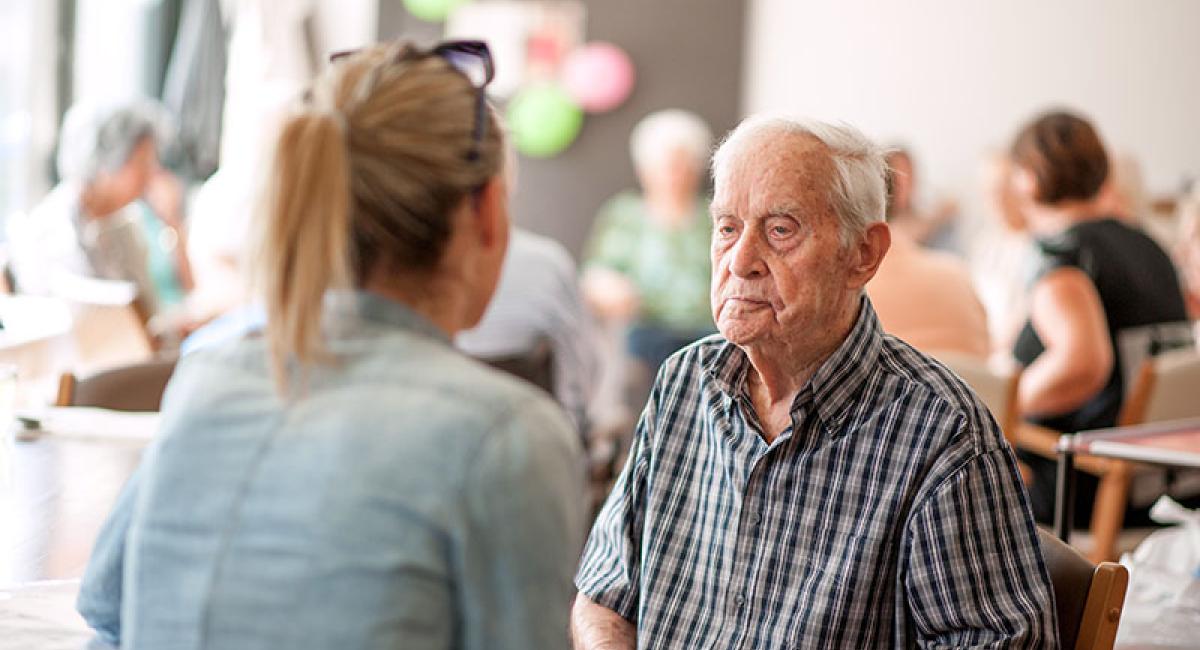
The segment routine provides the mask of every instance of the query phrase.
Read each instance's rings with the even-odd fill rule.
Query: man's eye
[[[784,237],[791,235],[793,233],[793,229],[787,226],[778,225],[771,227],[771,233],[777,236]]]

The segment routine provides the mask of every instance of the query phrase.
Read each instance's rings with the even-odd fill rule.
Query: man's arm
[[[974,455],[945,479],[916,509],[910,521],[904,584],[910,613],[920,647],[995,648],[1053,648],[1057,638],[1051,588],[1036,531],[1010,449],[1004,446]]]
[[[632,621],[636,620],[640,599],[641,539],[646,503],[646,476],[650,446],[664,370],[660,370],[660,375],[636,429],[626,463],[594,524],[575,579],[578,592],[571,614],[571,633],[575,649],[601,650],[635,647],[636,626]]]
[[[636,629],[634,625],[613,611],[594,602],[583,594],[577,594],[571,614],[571,637],[573,650],[633,650],[636,645]]]

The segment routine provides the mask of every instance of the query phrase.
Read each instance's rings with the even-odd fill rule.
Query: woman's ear
[[[480,240],[483,247],[489,249],[498,245],[505,246],[508,238],[509,223],[508,212],[508,190],[506,178],[502,175],[495,175],[486,184],[470,197],[473,203],[475,217],[478,221]]]

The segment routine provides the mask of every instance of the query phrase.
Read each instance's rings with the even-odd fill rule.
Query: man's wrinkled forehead
[[[829,199],[828,189],[834,177],[834,166],[826,145],[809,134],[763,133],[740,143],[725,160],[725,164],[718,169],[714,182],[714,209],[726,210],[782,203],[799,204],[816,208],[826,207]]]

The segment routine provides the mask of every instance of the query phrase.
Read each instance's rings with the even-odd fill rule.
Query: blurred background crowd
[[[517,227],[497,296],[482,325],[457,341],[470,354],[489,359],[515,358],[546,345],[552,366],[547,383],[602,463],[614,461],[662,360],[683,345],[715,331],[709,307],[708,157],[717,139],[747,113],[783,111],[848,122],[892,147],[888,218],[895,233],[891,252],[868,291],[886,329],[926,351],[963,355],[1000,370],[1017,365],[1023,328],[1039,305],[1034,297],[1046,250],[1036,243],[1067,229],[1070,215],[1051,215],[1029,179],[1039,172],[1036,150],[1019,146],[1018,132],[1043,111],[1060,108],[1083,118],[1100,140],[1099,150],[1078,133],[1062,137],[1063,146],[1102,155],[1107,165],[1088,201],[1153,242],[1138,249],[1170,261],[1151,286],[1181,292],[1187,312],[1162,317],[1185,328],[1162,341],[1191,341],[1186,322],[1200,318],[1200,90],[1195,82],[1200,6],[1185,0],[1137,3],[1120,0],[959,4],[923,0],[907,3],[795,3],[784,0],[610,0],[448,3],[389,0],[6,0],[0,7],[0,214],[6,291],[39,300],[7,303],[0,316],[14,346],[23,332],[77,330],[69,356],[24,361],[22,400],[53,401],[59,371],[88,372],[149,355],[174,355],[257,328],[263,321],[245,268],[255,234],[256,186],[276,124],[333,52],[402,37],[429,44],[447,35],[492,38],[499,73],[492,98],[508,116],[517,146],[512,211]],[[620,61],[576,72],[600,87],[622,74],[617,96],[559,98],[548,89],[522,104],[521,89],[560,75],[568,48],[588,43],[614,44]],[[536,9],[539,28],[522,23]]]

